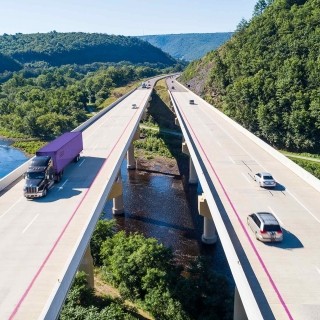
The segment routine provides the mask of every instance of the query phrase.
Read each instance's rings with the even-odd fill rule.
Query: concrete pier
[[[90,245],[89,245],[86,250],[79,267],[78,270],[81,271],[85,272],[87,276],[87,281],[88,287],[94,289],[94,270],[93,259],[91,253]]]
[[[191,157],[190,156],[189,163],[189,184],[197,184],[198,182],[198,177],[195,169],[194,164]]]
[[[189,155],[189,184],[197,184],[198,182],[198,178],[193,162],[191,157],[190,154],[188,147],[186,143],[183,138],[182,148],[182,152],[188,155]]]
[[[114,183],[110,192],[107,200],[113,200],[113,206],[112,211],[114,215],[120,215],[124,213],[123,191],[123,188],[121,174],[119,173],[117,178]]]
[[[203,229],[202,242],[206,244],[212,244],[216,243],[217,239],[217,234],[215,225],[213,220],[204,194],[200,195],[202,196],[198,196],[198,210],[200,215],[204,217],[204,225]]]
[[[135,169],[136,167],[136,163],[134,155],[134,147],[133,142],[136,140],[140,139],[140,131],[139,126],[133,137],[130,145],[127,151],[127,168],[130,169]]]

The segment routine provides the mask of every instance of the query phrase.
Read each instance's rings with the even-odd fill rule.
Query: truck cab
[[[32,158],[31,163],[27,171],[24,175],[26,181],[24,189],[24,196],[29,199],[33,198],[46,196],[47,192],[54,182],[58,182],[61,180],[64,170],[69,163],[79,161],[80,157],[80,153],[83,149],[82,131],[74,131],[72,132],[66,132],[38,150],[34,158]]]
[[[31,198],[42,197],[46,196],[48,190],[54,183],[54,176],[53,163],[51,157],[47,156],[37,156],[32,159],[30,166],[24,175],[25,180],[24,193],[25,198]]]

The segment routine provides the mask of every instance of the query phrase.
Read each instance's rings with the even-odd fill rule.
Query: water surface
[[[6,140],[1,140],[0,138],[0,179],[5,176],[18,167],[26,161],[28,160],[24,153],[17,149],[10,147],[10,141]]]
[[[125,212],[123,216],[115,216],[118,230],[124,230],[127,232],[138,232],[143,234],[147,237],[153,237],[157,239],[167,247],[171,247],[175,255],[177,263],[185,265],[194,260],[199,255],[209,256],[213,261],[215,271],[224,274],[233,283],[231,272],[221,245],[220,241],[213,245],[206,245],[201,242],[201,237],[203,230],[203,217],[198,214],[197,203],[197,196],[202,192],[199,186],[190,186],[184,182],[184,177],[181,178],[168,175],[158,174],[135,170],[127,170],[126,165],[126,160],[122,163],[121,173],[123,184],[123,192]],[[112,219],[112,201],[108,201],[105,206],[104,211],[104,217],[108,219]]]

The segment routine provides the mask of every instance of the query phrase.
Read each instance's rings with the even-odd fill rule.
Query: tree
[[[238,24],[236,28],[236,32],[240,32],[245,30],[248,27],[249,23],[246,19],[242,18],[240,22]]]
[[[274,0],[257,0],[259,1],[255,4],[254,9],[253,16],[255,17],[261,15],[264,11],[273,1]]]
[[[149,288],[143,284],[144,278],[148,273],[150,269],[154,269],[161,273],[164,270],[175,270],[171,264],[172,252],[162,245],[158,244],[156,239],[145,239],[142,235],[136,234],[132,234],[127,237],[123,231],[117,233],[114,237],[108,239],[103,243],[100,254],[104,265],[103,269],[106,279],[119,288],[120,292],[126,298],[133,299],[143,299]]]
[[[109,238],[114,235],[115,220],[102,220],[100,219],[97,224],[95,228],[94,232],[91,238],[90,243],[91,252],[95,266],[101,266],[100,251],[102,244],[107,238]]]

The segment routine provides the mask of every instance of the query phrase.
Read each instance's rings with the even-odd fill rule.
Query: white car
[[[259,172],[254,175],[254,180],[258,182],[261,188],[262,187],[270,187],[272,188],[276,186],[276,182],[271,174],[267,172]]]
[[[283,231],[279,223],[273,214],[266,212],[256,212],[251,214],[247,218],[247,223],[254,233],[256,238],[257,239],[264,242],[279,241],[283,241]]]

